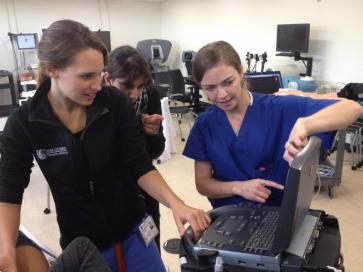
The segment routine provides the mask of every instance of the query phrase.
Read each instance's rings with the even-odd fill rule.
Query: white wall
[[[234,46],[244,59],[246,52],[261,53],[267,50],[268,56],[267,67],[272,67],[288,74],[304,72],[303,64],[290,58],[275,56],[276,25],[282,23],[311,23],[310,52],[304,55],[314,56],[313,75],[316,79],[333,82],[363,82],[363,17],[360,13],[363,9],[363,1],[359,0],[240,0],[167,0],[163,1],[109,0],[66,0],[58,1],[36,0],[0,0],[0,69],[11,70],[15,68],[10,42],[7,33],[36,32],[40,34],[41,28],[46,27],[53,21],[64,18],[75,19],[94,29],[110,30],[112,48],[122,44],[129,44],[135,46],[138,40],[153,38],[169,39],[174,43],[168,65],[185,69],[181,61],[181,51],[190,49],[197,50],[203,45],[209,42],[222,39],[226,40]]]
[[[309,53],[302,55],[314,57],[313,68],[313,76],[318,80],[334,82],[363,82],[363,18],[362,14],[363,6],[363,1],[359,0],[272,0],[174,0],[162,2],[162,38],[172,40],[174,49],[170,64],[176,66],[180,65],[180,55],[182,50],[197,50],[206,43],[223,39],[231,43],[237,49],[243,60],[248,51],[260,54],[267,50],[268,56],[267,68],[272,66],[287,74],[306,72],[302,62],[296,62],[291,58],[275,56],[276,36],[276,25],[286,23],[311,23]]]
[[[0,70],[7,70],[12,71],[16,68],[11,44],[8,33],[37,33],[40,38],[42,28],[46,28],[54,21],[61,19],[72,19],[83,23],[94,30],[98,29],[111,31],[111,47],[114,48],[120,45],[127,44],[136,46],[137,41],[145,39],[156,38],[160,38],[161,34],[161,2],[147,2],[127,0],[64,0],[60,1],[34,0],[0,0]],[[5,104],[9,104],[11,100],[9,93],[5,91],[0,91],[0,105]],[[26,57],[37,63],[36,52],[26,51]]]
[[[11,70],[15,68],[12,53],[10,41],[7,32],[18,33],[36,33],[41,34],[41,29],[47,27],[54,21],[61,19],[72,19],[83,23],[92,29],[111,30],[111,42],[112,48],[124,44],[129,44],[135,46],[138,40],[153,38],[160,38],[161,28],[161,20],[160,16],[161,12],[160,3],[155,2],[151,2],[111,0],[64,0],[60,1],[30,0],[26,1],[20,0],[0,0],[0,69]]]

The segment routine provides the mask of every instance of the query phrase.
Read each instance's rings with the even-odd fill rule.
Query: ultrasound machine
[[[336,218],[327,214],[323,211],[309,209],[313,195],[320,149],[320,138],[312,136],[306,147],[296,156],[289,169],[281,206],[266,206],[259,204],[243,203],[221,207],[213,210],[209,213],[212,220],[211,224],[198,241],[193,241],[193,234],[190,227],[187,232],[180,242],[179,251],[182,272],[193,271],[318,271],[344,271],[340,250],[340,235],[338,223]],[[329,270],[329,267],[338,267],[343,270]]]

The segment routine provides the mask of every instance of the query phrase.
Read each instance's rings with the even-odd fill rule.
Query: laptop
[[[283,87],[283,85],[280,71],[271,71],[267,72],[245,73],[244,75],[247,81],[247,85],[249,90],[253,92],[268,94],[272,94],[276,92],[281,88]]]
[[[311,246],[319,223],[319,217],[309,213],[309,208],[313,197],[321,140],[317,137],[313,136],[306,147],[295,157],[288,171],[284,194],[281,206],[266,206],[259,204],[243,203],[221,207],[209,212],[213,221],[196,244],[192,243],[190,238],[186,237],[185,242],[187,252],[196,259],[207,256],[214,258],[218,256],[222,257],[225,264],[256,269],[263,271],[280,271],[281,256],[282,252],[288,252],[304,258]]]

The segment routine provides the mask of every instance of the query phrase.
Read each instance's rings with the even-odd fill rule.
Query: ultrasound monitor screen
[[[281,75],[279,71],[274,71],[276,72],[272,72],[250,73],[245,73],[245,77],[247,80],[248,89],[251,91],[259,93],[270,94],[277,92],[281,87],[282,89],[282,82]]]

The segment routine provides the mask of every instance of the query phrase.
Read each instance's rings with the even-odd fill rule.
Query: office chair
[[[157,88],[159,92],[160,98],[167,96],[169,99],[169,104],[170,114],[177,116],[178,125],[181,137],[181,141],[185,141],[181,128],[182,117],[186,115],[188,122],[190,129],[191,127],[190,121],[187,115],[192,111],[189,107],[184,104],[188,102],[190,107],[191,103],[191,95],[185,92],[185,86],[184,79],[179,69],[176,70],[162,71],[153,73],[154,83]]]
[[[192,101],[191,97],[192,95],[192,91],[191,91],[193,87],[188,87],[189,91],[190,92],[186,92],[185,87],[186,89],[184,78],[180,70],[176,69],[177,70],[172,70],[170,71],[171,81],[171,99],[174,100],[178,101],[184,104],[187,103],[190,107],[192,103]]]

